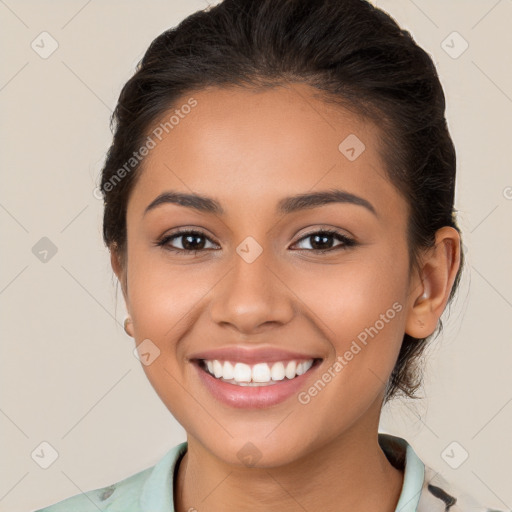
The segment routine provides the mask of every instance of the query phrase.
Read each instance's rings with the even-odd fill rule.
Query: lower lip
[[[321,361],[315,361],[312,367],[305,373],[292,379],[285,379],[274,384],[258,386],[241,386],[228,383],[214,377],[201,368],[198,362],[194,364],[198,372],[201,380],[213,396],[221,402],[229,406],[237,408],[266,408],[280,403],[297,393],[316,370]]]

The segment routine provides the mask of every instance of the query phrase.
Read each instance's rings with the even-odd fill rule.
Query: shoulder
[[[504,509],[494,509],[486,506],[476,500],[473,496],[463,489],[448,481],[432,468],[425,466],[425,476],[418,506],[417,512],[428,512],[440,510],[450,512],[512,512]]]
[[[445,479],[439,472],[428,466],[421,460],[411,445],[403,438],[379,431],[379,442],[391,463],[396,467],[404,470],[404,478],[401,495],[395,512],[512,512],[512,510],[500,509],[494,509],[479,502],[465,490]]]
[[[127,512],[132,512],[132,507],[137,505],[137,499],[153,467],[144,470],[118,482],[108,486],[72,496],[46,508],[34,512],[96,512],[99,510],[104,510],[105,505],[115,503],[123,506],[125,508],[118,509]],[[117,510],[117,507],[114,509],[110,508],[107,510]],[[133,511],[137,510],[133,507]]]
[[[186,451],[187,443],[181,443],[173,448],[156,464],[117,482],[108,486],[92,490],[75,495],[47,507],[33,512],[96,512],[105,510],[111,512],[143,512],[148,505],[152,509],[152,504],[158,501],[172,504],[172,485],[174,468],[178,459]]]

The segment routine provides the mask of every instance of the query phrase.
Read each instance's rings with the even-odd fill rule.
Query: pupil
[[[322,244],[323,243],[327,243],[326,240],[330,239],[332,235],[313,235],[313,237],[312,237],[314,241],[312,245],[314,249],[321,249],[330,248],[331,244],[328,244],[329,247],[325,247],[321,246]],[[323,242],[320,242],[320,247],[317,246],[319,245],[317,242],[318,238],[323,240]]]
[[[202,246],[204,244],[198,243],[200,244],[194,243],[190,243],[188,242],[192,239],[196,239],[196,240],[201,238],[201,236],[195,235],[188,235],[184,236],[184,241],[183,245],[185,249],[192,250],[196,250]]]

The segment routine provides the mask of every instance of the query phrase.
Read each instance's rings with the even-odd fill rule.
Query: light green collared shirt
[[[109,486],[79,494],[34,512],[174,512],[173,486],[177,465],[187,449],[187,443],[183,442],[167,452],[157,464]],[[404,470],[404,481],[395,512],[502,512],[481,506],[472,497],[448,484],[440,475],[423,463],[405,439],[379,432],[379,444],[392,464],[396,467]]]

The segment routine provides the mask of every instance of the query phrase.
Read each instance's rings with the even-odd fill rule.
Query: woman
[[[425,466],[405,439],[377,432],[382,405],[400,394],[413,398],[421,382],[418,360],[457,287],[464,260],[454,207],[456,153],[445,122],[445,97],[432,60],[392,18],[363,0],[226,0],[214,8],[196,13],[154,40],[135,73],[122,90],[114,115],[115,134],[102,174],[101,190],[105,201],[103,235],[129,311],[124,328],[134,339],[147,377],[166,406],[187,432],[187,442],[176,446],[154,466],[113,485],[72,497],[47,508],[45,512],[102,510],[121,511],[336,511],[421,512],[485,510]]]

